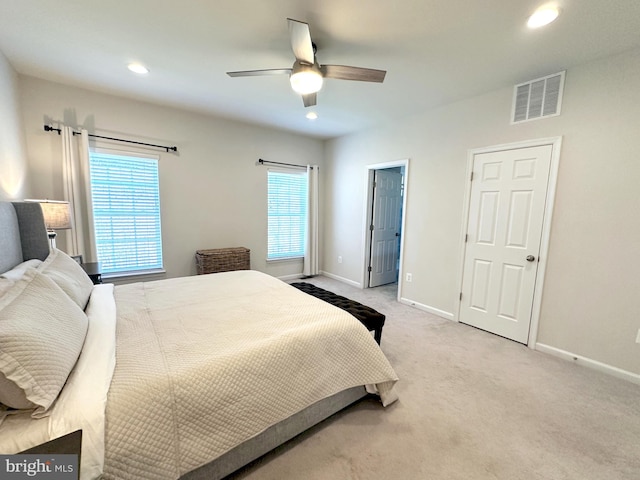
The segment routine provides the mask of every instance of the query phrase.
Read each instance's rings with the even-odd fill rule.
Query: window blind
[[[96,245],[98,260],[101,264],[103,274],[152,271],[163,269],[160,213],[158,159],[90,152],[90,173]]]
[[[307,172],[287,172],[268,170],[268,248],[267,259],[272,260],[304,257],[307,222]]]

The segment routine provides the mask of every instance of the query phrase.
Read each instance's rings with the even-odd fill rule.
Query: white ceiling
[[[322,138],[334,137],[441,105],[566,69],[605,56],[640,47],[640,0],[556,0],[563,12],[557,21],[545,28],[533,31],[526,29],[525,20],[544,0],[232,0],[0,0],[0,49],[19,73],[95,90],[271,126]],[[388,70],[383,85],[328,79],[318,96],[317,121],[307,121],[301,99],[291,90],[286,76],[229,78],[226,71],[290,67],[294,59],[288,38],[287,17],[309,22],[320,63],[349,65]],[[141,61],[152,71],[146,77],[136,76],[125,68],[130,61]]]

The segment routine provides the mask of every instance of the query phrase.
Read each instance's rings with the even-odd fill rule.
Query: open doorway
[[[400,295],[399,281],[402,262],[404,217],[406,202],[406,190],[408,167],[408,160],[374,165],[367,167],[367,182],[365,240],[365,257],[364,262],[365,268],[363,282],[364,288],[371,288],[386,285],[389,289],[395,284],[397,291],[397,299]]]

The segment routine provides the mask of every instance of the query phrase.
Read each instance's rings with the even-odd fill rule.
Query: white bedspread
[[[398,377],[366,328],[345,312],[267,275],[252,271],[238,271],[136,284],[115,287],[118,313],[117,336],[117,361],[107,405],[105,478],[142,479],[173,479],[218,457],[240,443],[319,400],[351,387],[368,384],[375,385],[384,405],[395,401],[393,386]]]

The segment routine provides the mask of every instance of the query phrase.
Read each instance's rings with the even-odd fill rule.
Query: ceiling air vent
[[[564,83],[565,71],[537,79],[514,86],[514,97],[511,121],[512,124],[531,120],[560,115],[561,103]]]

